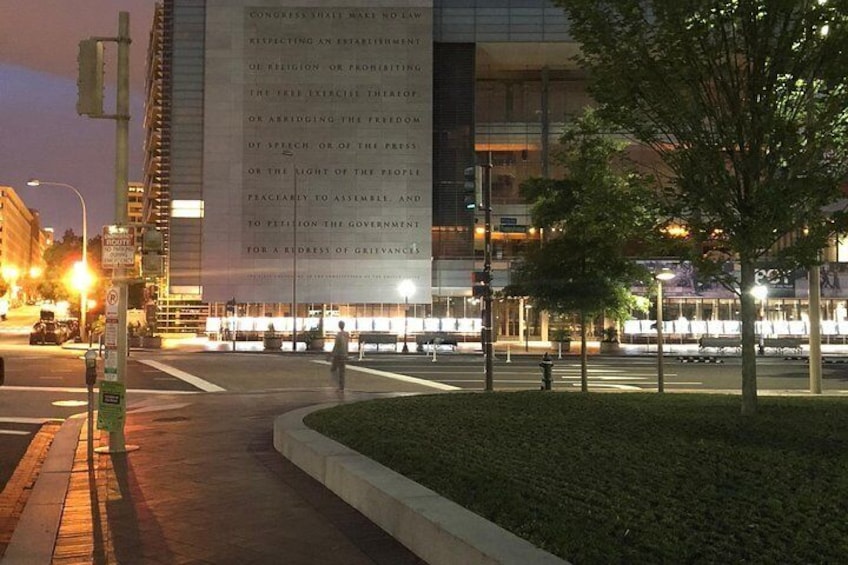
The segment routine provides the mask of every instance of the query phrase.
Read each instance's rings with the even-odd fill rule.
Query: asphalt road
[[[5,486],[42,424],[50,420],[61,420],[86,411],[88,402],[88,390],[85,385],[83,351],[79,349],[70,350],[54,345],[29,346],[28,341],[29,331],[38,314],[37,306],[12,310],[7,320],[0,323],[0,352],[5,370],[4,384],[0,389],[0,491]],[[127,367],[127,388],[138,399],[163,393],[196,392],[197,388],[183,381],[130,358]]]
[[[376,370],[402,374],[430,380],[468,390],[482,390],[484,386],[483,356],[439,353],[435,363],[430,356],[419,355],[371,354],[361,361],[350,363]],[[587,371],[590,390],[657,390],[657,361],[655,357],[647,356],[590,356]],[[741,386],[741,360],[737,357],[725,357],[718,363],[695,363],[679,361],[676,356],[666,356],[664,364],[665,386],[667,391],[681,390],[700,391],[739,390]],[[806,361],[774,356],[757,359],[758,387],[760,391],[804,391],[809,389],[809,370]],[[512,355],[509,361],[501,354],[493,362],[493,381],[495,390],[540,389],[542,373],[539,365],[540,355]],[[564,389],[580,388],[580,358],[570,354],[561,359],[553,356],[553,389]],[[848,363],[828,363],[823,366],[823,388],[825,392],[838,391],[848,392]]]
[[[87,391],[84,382],[83,350],[50,346],[28,346],[28,334],[38,308],[12,310],[10,319],[0,324],[0,353],[5,363],[5,383],[0,389],[0,486],[4,485],[42,423],[51,419],[63,419],[86,411]],[[261,354],[261,347],[254,352],[192,351],[176,349],[131,354],[127,366],[128,398],[132,398],[134,405],[157,402],[162,396],[201,392],[191,384],[139,361],[140,357],[157,360],[172,367],[200,377],[224,390],[236,393],[274,391],[294,376],[296,386],[334,387],[321,355],[298,355],[296,359],[285,355]],[[349,364],[349,380],[374,392],[420,392],[422,388],[414,383],[384,378],[384,373],[404,375],[465,390],[484,390],[484,372],[481,354],[440,351],[435,361],[428,355],[417,353],[403,354],[369,352],[362,361],[352,354]],[[589,356],[588,372],[590,390],[656,391],[656,357],[646,354],[622,356]],[[665,361],[665,383],[667,391],[739,391],[741,386],[741,359],[733,356],[723,357],[721,363],[683,363],[670,354]],[[757,358],[759,391],[806,391],[810,387],[806,361],[774,355]],[[500,352],[494,360],[494,386],[496,390],[538,390],[541,385],[540,354],[514,354],[508,357]],[[580,388],[580,359],[575,354],[559,358],[553,354],[553,386],[554,390],[574,390]],[[823,366],[823,385],[825,393],[848,394],[848,363],[830,363]]]

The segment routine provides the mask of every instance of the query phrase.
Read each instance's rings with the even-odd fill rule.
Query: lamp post
[[[409,353],[407,341],[408,331],[408,310],[409,298],[415,291],[415,285],[410,279],[405,279],[398,285],[398,290],[401,296],[403,297],[405,306],[404,313],[404,333],[402,353]]]
[[[664,370],[663,347],[663,286],[664,282],[674,279],[675,275],[670,269],[664,269],[655,275],[657,282],[657,321],[656,325],[657,331],[657,364],[658,386],[658,393],[664,393]]]
[[[27,181],[27,186],[36,187],[43,185],[50,186],[59,186],[67,188],[73,191],[79,199],[82,211],[82,268],[84,273],[88,274],[87,257],[87,214],[85,201],[81,193],[74,186],[65,183],[48,181],[42,181],[38,179],[31,179]],[[86,320],[87,314],[87,289],[85,284],[80,286],[80,337],[84,342],[87,338]]]
[[[297,166],[293,158],[295,153],[285,150],[281,152],[283,156],[292,157],[293,181],[292,229],[292,292],[291,305],[293,326],[292,333],[292,350],[294,354],[297,349],[297,330],[296,326],[297,316],[297,257],[298,253],[297,248],[297,209],[298,205]]]
[[[764,337],[766,317],[766,302],[768,294],[768,286],[758,284],[753,287],[750,292],[756,299],[760,300],[761,312],[761,323],[759,335],[759,342],[758,349],[760,355],[763,355],[765,351],[764,344]]]

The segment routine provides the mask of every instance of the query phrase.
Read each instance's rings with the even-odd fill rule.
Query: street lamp
[[[656,325],[657,331],[657,363],[658,385],[658,392],[663,393],[664,389],[663,340],[663,299],[662,294],[664,282],[671,280],[675,277],[675,273],[669,269],[663,269],[654,276],[658,282],[657,289],[657,321]]]
[[[87,273],[88,272],[87,253],[87,216],[85,200],[79,190],[69,184],[58,182],[46,181],[42,181],[38,179],[29,179],[26,184],[32,187],[37,187],[43,185],[64,187],[73,191],[79,199],[82,211],[82,270]],[[87,287],[80,285],[80,337],[84,342],[87,338],[86,320],[87,314]]]
[[[751,295],[760,301],[761,311],[761,323],[759,335],[759,342],[758,349],[760,355],[763,355],[765,351],[764,342],[764,337],[766,317],[766,302],[768,294],[768,286],[758,284],[751,288]]]
[[[297,313],[297,257],[298,253],[297,248],[297,209],[298,205],[297,166],[294,159],[294,152],[287,150],[283,150],[282,155],[288,157],[292,157],[293,181],[292,229],[292,291],[291,306],[293,323],[292,338],[292,344],[293,354],[297,349],[297,331],[296,327]]]
[[[404,325],[404,335],[402,353],[408,353],[409,351],[407,342],[408,328],[408,311],[409,297],[415,293],[415,286],[413,282],[407,278],[400,282],[398,289],[399,293],[404,299],[405,308]]]

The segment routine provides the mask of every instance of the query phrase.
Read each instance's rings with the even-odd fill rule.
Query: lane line
[[[26,431],[6,430],[0,430],[0,435],[31,435],[31,432]]]
[[[29,392],[39,392],[54,393],[58,392],[73,393],[87,393],[87,388],[83,387],[55,387],[43,386],[39,387],[27,386],[7,386],[3,385],[2,390],[20,391]],[[149,394],[198,394],[198,391],[164,390],[140,389],[130,388],[126,392]]]
[[[140,403],[138,407],[129,406],[127,412],[128,413],[143,413],[165,411],[170,410],[181,409],[191,405],[188,403],[178,403],[162,405],[145,405]]]
[[[49,421],[63,421],[62,419],[58,418],[45,417],[41,418],[21,417],[17,418],[13,417],[0,417],[0,423],[9,423],[32,424],[42,424]]]
[[[201,378],[168,365],[152,360],[139,360],[139,362],[163,372],[194,386],[206,392],[223,392],[227,390],[215,384],[209,382]]]
[[[436,382],[409,376],[348,364],[347,369],[377,376],[388,378],[399,381],[427,386],[440,390],[461,390],[461,388],[443,384],[440,382]],[[317,360],[313,360],[312,362],[325,365],[330,365],[329,361]]]

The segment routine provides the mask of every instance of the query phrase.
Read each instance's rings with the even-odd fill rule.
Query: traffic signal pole
[[[129,30],[129,12],[120,12],[118,37],[93,37],[80,42],[77,113],[97,119],[114,119],[116,124],[115,191],[115,223],[118,228],[128,229],[128,140],[130,115],[129,108],[129,47],[131,42]],[[109,445],[95,450],[100,453],[121,453],[133,450],[139,446],[126,446],[124,431],[126,396],[125,391],[128,345],[127,336],[128,274],[124,263],[113,267],[112,276],[112,287],[106,297],[107,308],[105,340],[106,346],[105,377],[100,389],[107,388],[109,392],[101,390],[103,407],[99,410],[98,427],[109,430]],[[102,42],[117,42],[117,79],[116,114],[103,114],[103,53]],[[102,428],[100,420],[106,411],[101,409],[108,406],[109,410],[108,424],[104,416]]]
[[[486,174],[483,189],[482,205],[484,210],[484,271],[485,287],[483,299],[482,326],[481,334],[485,367],[485,391],[493,391],[493,347],[492,338],[493,334],[492,291],[492,244],[491,240],[492,230],[492,209],[491,205],[492,175],[493,164],[491,150],[488,154],[488,162],[485,166]]]
[[[120,12],[119,17],[117,77],[116,124],[115,199],[115,221],[117,226],[126,226],[128,221],[128,138],[130,114],[129,109],[129,51],[130,41],[128,12]],[[113,270],[113,284],[118,290],[117,359],[117,382],[126,383],[127,355],[128,349],[127,326],[128,289],[126,267],[119,267]],[[109,433],[109,453],[119,453],[128,451],[125,440],[124,428],[122,424],[119,429]]]

